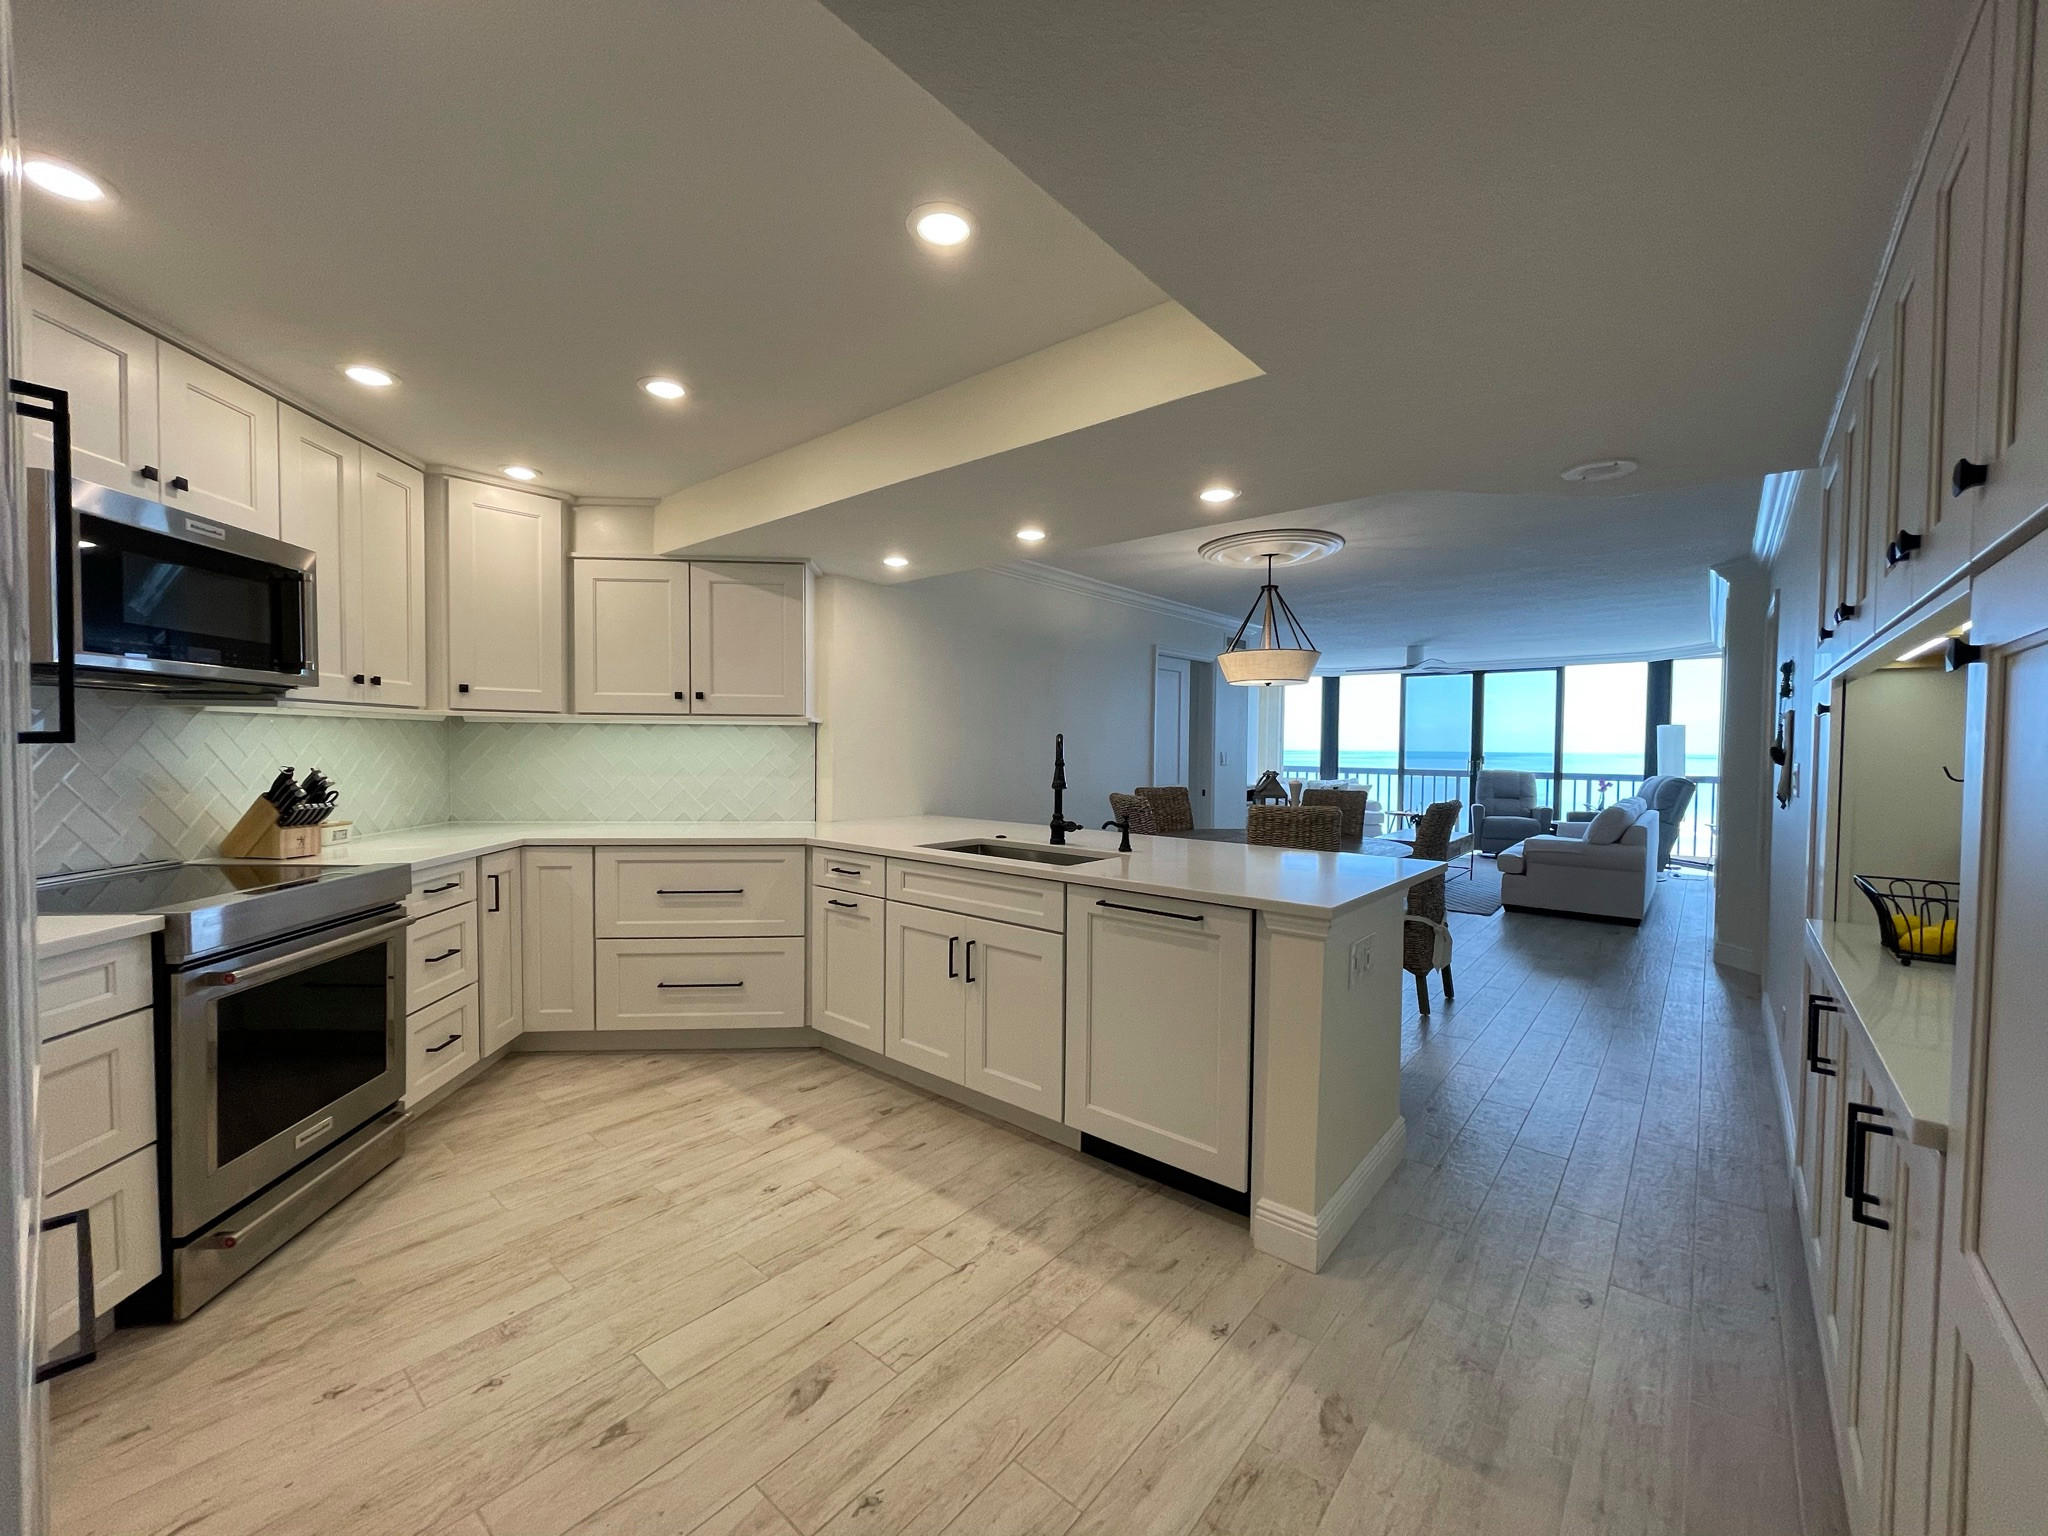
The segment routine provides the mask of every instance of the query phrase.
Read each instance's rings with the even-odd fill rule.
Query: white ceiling
[[[194,0],[145,7],[102,0],[15,0],[23,142],[74,160],[110,182],[119,201],[103,212],[27,195],[28,258],[194,338],[333,415],[433,463],[540,466],[548,485],[586,494],[656,496],[752,461],[1164,301],[1148,280],[812,0],[501,0],[461,5]],[[936,260],[908,234],[910,208],[939,198],[965,204],[982,225],[969,262]],[[402,388],[377,397],[340,378],[339,366],[366,357],[400,374]],[[681,408],[656,405],[634,385],[668,371],[694,391]]]
[[[1264,575],[1202,561],[1196,549],[1222,531],[1297,525],[1336,531],[1347,540],[1344,549],[1313,564],[1275,572],[1282,592],[1324,654],[1323,671],[1398,668],[1410,643],[1422,643],[1427,656],[1459,667],[1668,654],[1712,645],[1708,570],[1748,551],[1761,483],[1747,480],[1589,502],[1571,495],[1519,496],[1453,492],[1409,493],[1172,533],[1068,556],[1057,563],[1084,575],[1241,618],[1253,601]]]

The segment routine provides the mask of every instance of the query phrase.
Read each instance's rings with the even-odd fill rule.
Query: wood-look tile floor
[[[1330,1533],[1841,1532],[1846,1529],[1755,995],[1709,964],[1710,887],[1675,880],[1641,931],[1541,918],[1455,916],[1459,1001],[1407,1026],[1404,1078],[1410,1156],[1323,1275],[1304,1275],[1252,1250],[1243,1223],[818,1052],[514,1057],[419,1122],[405,1159],[184,1326],[121,1332],[99,1362],[53,1389],[54,1531],[86,1533],[775,1533]]]

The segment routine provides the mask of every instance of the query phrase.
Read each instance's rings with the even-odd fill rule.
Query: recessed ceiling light
[[[539,470],[523,465],[508,465],[503,468],[503,473],[510,478],[524,482],[535,481],[539,476]]]
[[[1213,485],[1202,490],[1199,494],[1199,499],[1208,504],[1223,504],[1237,499],[1240,493],[1236,488],[1220,485]]]
[[[73,166],[51,158],[36,156],[25,160],[23,173],[27,180],[42,190],[70,201],[86,203],[103,201],[108,196],[105,187],[95,178]]]
[[[1593,483],[1617,479],[1633,473],[1639,468],[1637,461],[1623,458],[1590,461],[1575,465],[1563,471],[1560,477],[1568,482],[1581,483]]]
[[[640,381],[640,387],[651,396],[666,401],[675,401],[684,398],[687,392],[686,387],[681,383],[668,377],[650,377]]]
[[[910,562],[907,557],[897,554],[892,554],[884,557],[882,563],[892,569],[901,569],[907,567]]]
[[[949,203],[930,203],[913,209],[909,221],[913,233],[924,242],[935,247],[948,248],[960,246],[969,240],[975,230],[971,218],[964,209]]]
[[[356,364],[344,367],[345,376],[363,386],[380,389],[391,387],[397,382],[396,377],[384,369],[368,364]]]
[[[1043,529],[1035,527],[1026,527],[1017,531],[1016,536],[1020,541],[1031,543],[1043,541],[1047,535]]]

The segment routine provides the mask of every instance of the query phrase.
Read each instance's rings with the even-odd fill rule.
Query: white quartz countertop
[[[37,959],[44,960],[128,938],[158,931],[163,927],[162,917],[143,915],[55,915],[37,917],[36,924]]]
[[[327,863],[405,863],[422,866],[524,845],[805,844],[994,871],[1030,878],[1093,885],[1310,917],[1329,918],[1404,888],[1444,867],[1440,862],[1348,853],[1321,853],[1167,837],[1133,836],[1134,853],[1118,854],[1115,832],[1092,830],[1069,833],[1068,849],[1101,853],[1100,859],[1076,865],[1048,865],[933,849],[928,844],[984,838],[1044,846],[1050,841],[1047,827],[974,818],[914,817],[887,820],[834,822],[586,823],[496,823],[450,824],[361,837],[320,856]]]
[[[1808,948],[1831,977],[1836,999],[1845,1004],[1852,1022],[1881,1066],[1909,1123],[1908,1136],[1914,1144],[1945,1150],[1948,1130],[1955,966],[1922,962],[1905,966],[1883,949],[1874,923],[1807,922]]]

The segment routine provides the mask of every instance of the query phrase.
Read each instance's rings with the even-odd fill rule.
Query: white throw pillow
[[[1624,801],[1605,807],[1595,816],[1589,825],[1584,841],[1589,844],[1610,844],[1618,842],[1627,829],[1634,824],[1639,811]]]

